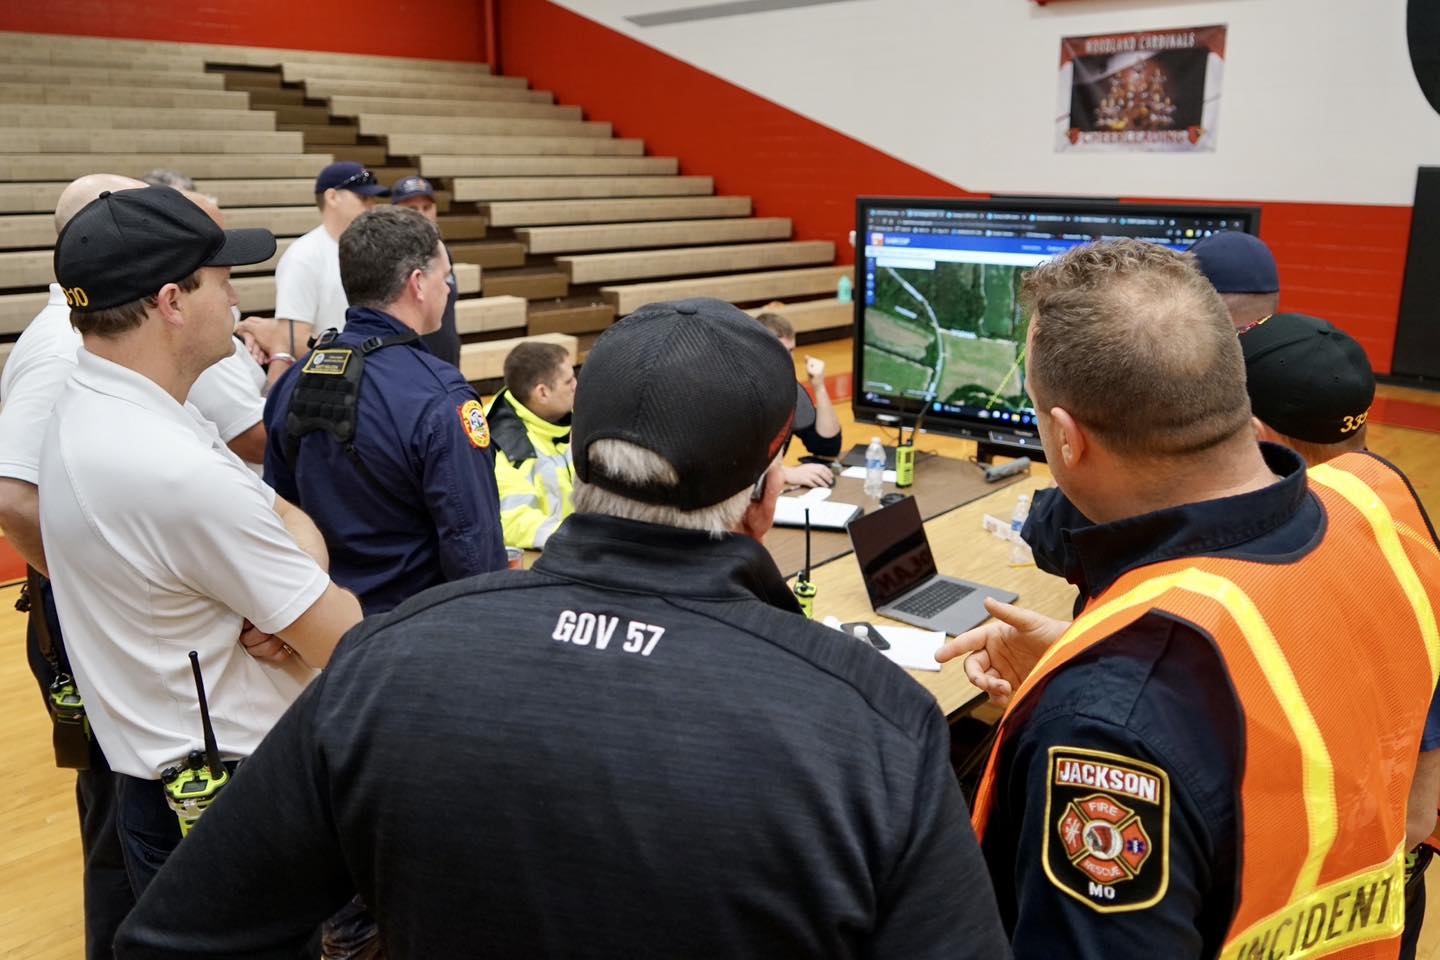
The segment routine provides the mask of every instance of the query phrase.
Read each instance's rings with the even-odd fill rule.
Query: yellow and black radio
[[[167,803],[178,818],[182,837],[187,836],[200,817],[229,782],[229,773],[221,760],[210,717],[197,652],[190,651],[189,656],[196,685],[201,716],[204,750],[193,750],[184,759],[162,771],[161,778],[164,787]]]

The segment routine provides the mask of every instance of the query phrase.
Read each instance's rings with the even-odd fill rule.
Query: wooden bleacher
[[[418,102],[410,98],[367,97],[338,95],[329,98],[329,113],[335,117],[354,118],[364,115],[373,117],[396,116],[441,118],[450,117],[505,117],[559,120],[581,120],[583,116],[582,108],[574,105],[557,105],[552,103],[497,100],[443,100],[429,99]]]
[[[659,176],[589,177],[558,176],[554,177],[508,177],[456,178],[453,187],[456,201],[488,202],[522,199],[576,199],[652,197],[713,194],[714,182],[712,177],[688,176]]]
[[[751,309],[778,298],[801,333],[848,328],[852,306],[833,299],[835,285],[851,268],[834,266],[833,243],[793,237],[793,224],[783,216],[754,217],[750,197],[717,195],[709,172],[682,170],[679,158],[648,156],[643,139],[616,137],[612,125],[515,77],[493,75],[485,64],[245,47],[0,33],[0,355],[45,301],[54,233],[50,213],[64,183],[86,173],[104,171],[138,175],[156,166],[182,170],[219,201],[231,226],[262,226],[276,233],[281,250],[320,221],[313,204],[313,176],[338,158],[368,163],[385,184],[418,172],[436,181],[442,226],[462,289],[456,316],[463,336],[465,375],[479,382],[496,379],[505,353],[518,335],[538,336],[564,343],[580,363],[597,335],[617,318],[654,299],[716,295]],[[236,271],[235,284],[247,313],[274,309],[273,260]]]
[[[420,159],[420,172],[426,177],[444,179],[459,177],[498,177],[674,175],[679,171],[679,159],[667,157],[566,157],[468,156],[447,154],[424,155]]]

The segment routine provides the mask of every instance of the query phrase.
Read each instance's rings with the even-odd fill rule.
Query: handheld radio
[[[209,713],[197,652],[191,650],[189,655],[196,686],[201,715],[205,751],[193,750],[184,760],[164,770],[162,776],[167,802],[179,820],[182,837],[186,836],[204,812],[228,783],[229,774],[221,761]]]
[[[805,511],[805,563],[804,567],[797,577],[793,591],[806,617],[812,619],[814,614],[814,601],[818,591],[814,584],[810,580],[811,550],[810,511],[807,507]]]
[[[912,428],[908,441],[903,437],[903,423],[901,429],[901,435],[896,450],[896,487],[907,488],[913,484],[915,460],[915,441],[926,414],[930,408],[932,394],[927,399]]]

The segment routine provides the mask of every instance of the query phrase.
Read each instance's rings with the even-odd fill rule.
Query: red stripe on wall
[[[1281,309],[1323,317],[1350,333],[1363,345],[1376,372],[1388,373],[1391,367],[1412,214],[1410,207],[1263,203],[1261,235],[1277,257],[1281,282]]]
[[[396,0],[387,4],[363,0],[314,0],[298,3],[288,0],[245,0],[241,2],[190,2],[175,0],[7,0],[0,2],[0,30],[342,52],[478,62],[483,59],[485,28],[481,0]]]
[[[554,90],[561,101],[581,104],[592,118],[614,122],[619,136],[644,138],[651,154],[679,156],[686,173],[715,175],[717,192],[753,196],[758,215],[792,217],[798,239],[832,239],[842,262],[854,260],[846,238],[853,227],[856,195],[979,196],[756,95],[545,0],[501,0],[498,21],[505,72],[528,77],[536,88]],[[1261,236],[1273,249],[1281,270],[1282,309],[1322,316],[1348,332],[1364,346],[1377,373],[1390,371],[1411,216],[1409,207],[1262,202]],[[1243,199],[1224,202],[1256,205]]]

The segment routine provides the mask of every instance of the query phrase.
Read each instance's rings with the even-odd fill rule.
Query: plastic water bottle
[[[877,436],[872,438],[867,448],[865,456],[866,474],[864,486],[864,492],[867,497],[876,498],[880,497],[883,492],[883,477],[886,461],[886,454],[880,438]]]
[[[1011,565],[1022,565],[1032,562],[1032,558],[1029,548],[1021,538],[1021,532],[1028,514],[1030,503],[1029,495],[1022,493],[1018,498],[1012,515],[1010,528],[1011,540],[1011,548],[1010,561]]]
[[[837,299],[840,303],[847,303],[852,302],[853,292],[853,282],[848,275],[841,275],[837,283],[836,293]]]

